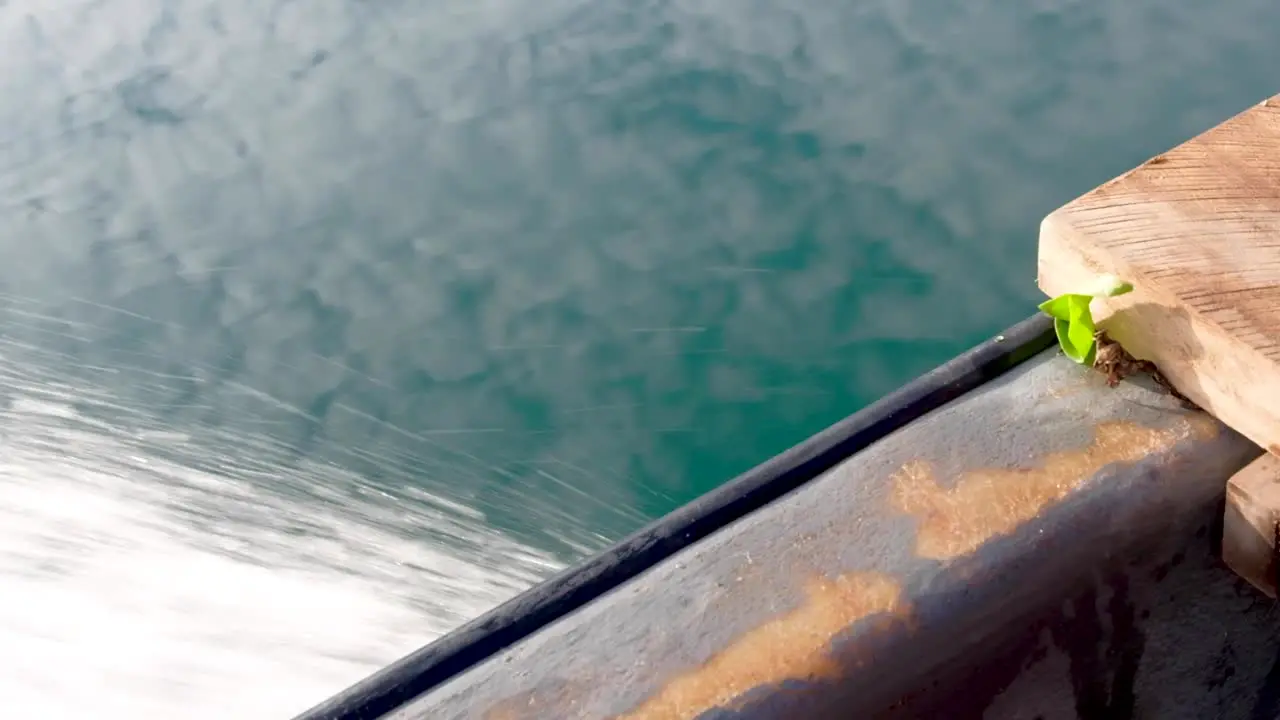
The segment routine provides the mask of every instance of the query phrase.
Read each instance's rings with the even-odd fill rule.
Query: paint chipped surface
[[[832,579],[824,577],[811,582],[806,589],[806,599],[800,607],[744,634],[701,666],[672,680],[639,707],[616,720],[691,720],[711,708],[724,707],[754,688],[790,680],[803,680],[834,676],[840,669],[830,653],[831,640],[857,621],[876,614],[900,611],[901,586],[893,577],[880,573],[852,573]]]
[[[1038,467],[1013,469],[988,468],[966,471],[957,478],[952,488],[942,487],[933,465],[917,459],[904,464],[891,480],[891,504],[898,510],[920,518],[915,550],[920,557],[946,559],[968,554],[993,537],[1006,535],[1084,485],[1106,466],[1118,463],[1132,463],[1165,450],[1185,438],[1211,436],[1217,432],[1217,425],[1205,415],[1190,415],[1169,429],[1155,429],[1122,420],[1098,423],[1092,444],[1082,449],[1049,453]]]

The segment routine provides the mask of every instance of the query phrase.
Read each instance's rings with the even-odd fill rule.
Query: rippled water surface
[[[1155,0],[996,2],[709,0],[266,0],[0,0],[0,604],[0,697],[15,716],[47,718],[285,718],[615,538],[770,456],[1025,315],[1033,309],[1036,223],[1062,202],[1278,90],[1280,8],[1263,0],[1185,7]]]

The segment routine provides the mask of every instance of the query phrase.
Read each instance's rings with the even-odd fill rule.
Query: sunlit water
[[[995,2],[762,0],[0,0],[0,718],[281,718],[303,709],[569,563],[774,454],[1029,313],[1039,298],[1033,283],[1036,225],[1054,207],[1277,90],[1280,14],[1273,0],[1177,5],[1164,0]]]

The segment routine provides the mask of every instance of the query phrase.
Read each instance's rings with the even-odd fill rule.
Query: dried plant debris
[[[1200,409],[1197,405],[1176,389],[1151,361],[1135,359],[1117,342],[1109,338],[1105,331],[1099,331],[1095,334],[1096,352],[1093,367],[1106,375],[1108,386],[1115,387],[1124,378],[1141,373],[1145,373],[1151,376],[1154,382],[1180,401],[1188,409]]]

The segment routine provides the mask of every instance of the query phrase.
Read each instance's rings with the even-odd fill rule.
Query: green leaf
[[[1065,355],[1078,363],[1092,365],[1096,357],[1095,326],[1089,305],[1094,297],[1113,297],[1133,291],[1133,285],[1112,275],[1106,275],[1100,277],[1083,292],[1063,294],[1039,304],[1039,309],[1054,319],[1055,334]]]
[[[1063,294],[1042,303],[1038,308],[1055,319],[1055,333],[1065,355],[1078,363],[1092,365],[1096,357],[1095,334],[1096,330],[1090,308],[1090,301],[1096,297],[1113,297],[1133,291],[1132,284],[1112,275],[1104,275],[1096,279],[1084,292]]]
[[[1058,296],[1041,304],[1038,308],[1055,319],[1055,331],[1060,345],[1065,355],[1077,363],[1092,364],[1094,352],[1094,337],[1095,329],[1089,305],[1092,297],[1088,295],[1071,293]]]

